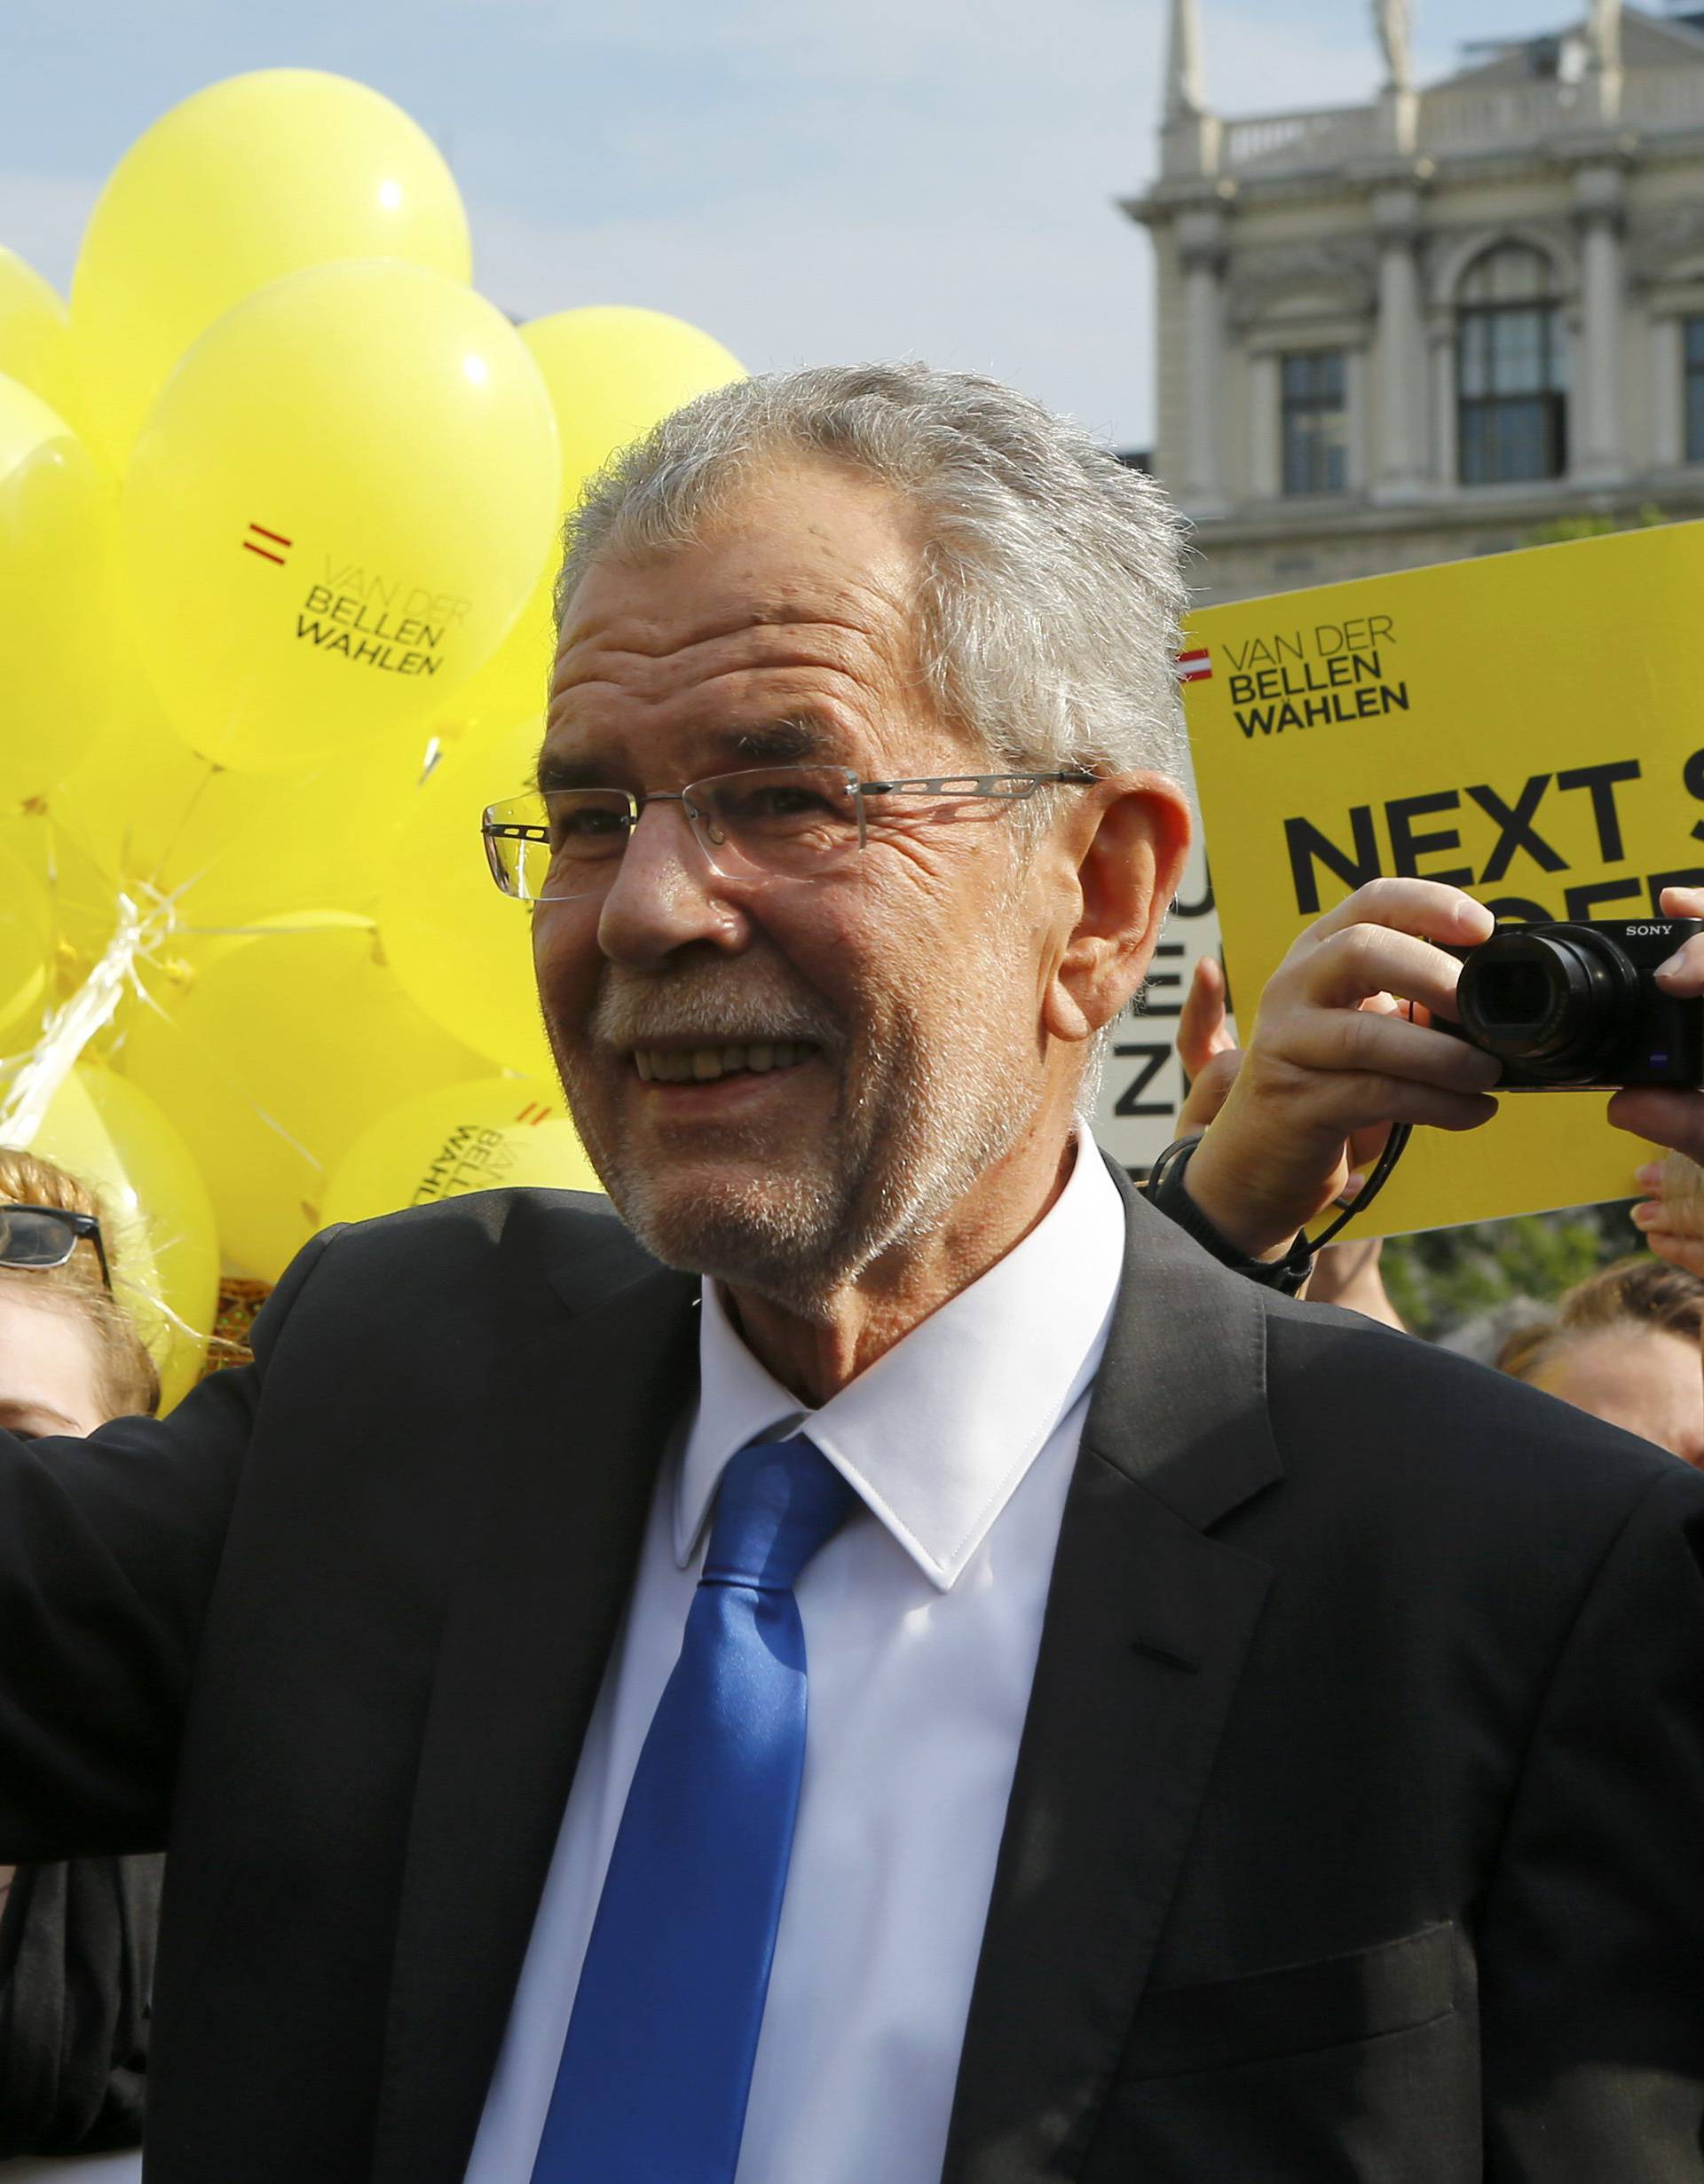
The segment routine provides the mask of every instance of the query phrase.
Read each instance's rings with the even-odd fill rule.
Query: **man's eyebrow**
[[[827,724],[812,715],[802,714],[738,728],[730,727],[715,731],[731,766],[807,763],[840,759],[840,742]],[[540,752],[535,772],[535,786],[540,793],[588,787],[616,785],[623,769],[596,756],[584,757],[546,749]]]
[[[548,793],[556,791],[611,785],[609,771],[595,761],[546,750],[540,752],[535,769],[534,785],[540,793]]]
[[[797,763],[815,761],[836,753],[836,738],[824,723],[811,714],[796,714],[739,730],[734,737],[734,745],[740,756],[756,763]]]

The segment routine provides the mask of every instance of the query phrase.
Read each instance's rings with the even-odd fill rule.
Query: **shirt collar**
[[[815,1412],[806,1411],[744,1345],[713,1281],[703,1283],[698,1407],[686,1438],[676,1487],[674,1546],[681,1567],[695,1557],[722,1469],[734,1453],[754,1439],[778,1439],[802,1428],[928,1579],[949,1590],[1052,1434],[1092,1382],[1102,1352],[1122,1272],[1126,1233],[1123,1203],[1093,1143],[1079,1134],[1075,1166],[1060,1197],[1031,1234]]]

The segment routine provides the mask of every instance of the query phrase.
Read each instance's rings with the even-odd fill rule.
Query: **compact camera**
[[[1503,1060],[1503,1074],[1496,1091],[1605,1089],[1633,1085],[1704,1086],[1704,998],[1675,998],[1656,987],[1653,974],[1685,941],[1704,929],[1704,919],[1652,919],[1624,921],[1539,923],[1505,927],[1475,948],[1452,950],[1463,963],[1457,991],[1458,1026],[1438,1023]]]

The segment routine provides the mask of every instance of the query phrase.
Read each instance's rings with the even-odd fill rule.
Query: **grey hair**
[[[594,477],[566,524],[556,600],[557,625],[588,567],[601,556],[642,556],[694,542],[740,494],[794,460],[846,465],[888,489],[921,520],[923,572],[917,629],[921,675],[942,719],[977,738],[993,765],[1022,770],[1150,769],[1187,782],[1187,749],[1174,666],[1185,591],[1180,569],[1185,526],[1157,484],[1122,464],[1079,428],[998,382],[908,363],[818,367],[738,381],[678,409]]]
[[[993,768],[1022,771],[1154,769],[1186,787],[1191,778],[1175,663],[1186,591],[1181,572],[1187,526],[1156,482],[1120,461],[1078,427],[998,382],[907,363],[816,367],[741,380],[698,398],[617,454],[589,483],[565,525],[555,602],[557,627],[585,572],[600,556],[643,557],[693,544],[746,492],[801,459],[845,466],[884,487],[920,522],[923,572],[915,627],[920,674],[940,719],[975,738]],[[1108,1024],[1086,1051],[1077,1106],[1088,1116],[1115,1029]],[[1033,840],[1055,808],[1046,792],[1017,808],[1023,835]]]

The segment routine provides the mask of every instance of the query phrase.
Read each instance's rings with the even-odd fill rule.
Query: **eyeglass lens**
[[[24,1207],[0,1207],[0,1265],[16,1268],[53,1268],[67,1263],[79,1238],[72,1226],[57,1218],[50,1210]]]
[[[854,780],[832,768],[785,767],[742,770],[691,785],[685,792],[684,813],[713,867],[724,877],[819,875],[856,852],[863,840],[861,800]],[[634,829],[633,804],[624,791],[577,788],[517,800],[493,809],[493,820],[515,824],[515,832],[487,833],[500,884],[525,901],[559,900],[603,892],[611,884]]]

